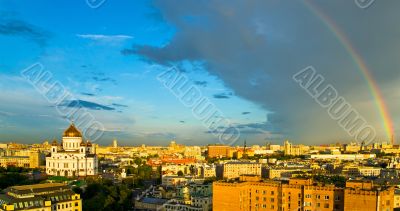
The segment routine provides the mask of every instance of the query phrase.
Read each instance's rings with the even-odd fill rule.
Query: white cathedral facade
[[[46,173],[49,175],[58,176],[75,177],[82,176],[80,177],[98,175],[98,160],[96,154],[92,145],[89,141],[84,142],[81,132],[77,129],[73,123],[72,123],[67,130],[64,131],[61,144],[59,145],[57,141],[53,141],[51,148],[51,154],[46,157]]]

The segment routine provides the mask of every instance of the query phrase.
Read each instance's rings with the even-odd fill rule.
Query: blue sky
[[[59,81],[71,91],[77,99],[112,107],[116,110],[92,110],[88,106],[88,111],[101,121],[107,131],[98,143],[107,144],[115,137],[123,144],[166,144],[173,139],[186,144],[217,143],[218,139],[207,131],[200,121],[193,117],[190,108],[184,107],[176,97],[161,85],[156,77],[165,68],[156,64],[150,64],[137,56],[123,56],[120,51],[133,45],[164,46],[174,34],[175,28],[161,21],[153,7],[146,1],[124,1],[117,4],[106,2],[101,8],[92,9],[83,1],[72,3],[66,1],[53,5],[51,1],[29,2],[18,2],[0,1],[1,12],[5,23],[18,20],[38,33],[37,38],[30,34],[0,35],[0,43],[3,49],[0,51],[1,87],[3,93],[1,97],[4,101],[0,107],[1,114],[0,141],[17,141],[30,143],[47,139],[60,138],[63,129],[69,125],[68,120],[62,118],[49,103],[26,82],[20,78],[20,71],[39,61],[53,75],[54,79]],[[223,110],[227,118],[238,124],[265,122],[267,111],[258,105],[233,94],[233,90],[225,86],[223,81],[204,70],[187,63],[185,73],[217,107]],[[264,142],[265,135],[256,134],[258,140]]]
[[[200,120],[157,80],[157,75],[174,65],[178,67],[226,117],[230,122],[241,130],[240,145],[245,138],[249,144],[281,143],[286,137],[297,143],[330,143],[352,140],[305,92],[297,87],[290,76],[309,65],[315,66],[360,112],[376,129],[380,138],[385,138],[380,118],[374,107],[373,99],[350,57],[337,40],[313,13],[303,3],[278,3],[274,1],[258,1],[248,4],[238,1],[198,1],[106,1],[98,9],[91,8],[86,1],[10,1],[0,0],[0,126],[0,142],[16,141],[30,143],[61,137],[62,130],[70,124],[46,99],[21,77],[20,72],[38,61],[79,100],[86,102],[83,106],[103,124],[105,132],[98,143],[109,144],[114,137],[124,144],[166,144],[172,139],[188,145],[218,143],[218,138],[210,133]],[[396,37],[398,16],[394,8],[399,5],[393,1],[388,3],[378,2],[367,9],[360,9],[352,2],[323,3],[314,1],[322,11],[336,21],[367,62],[383,93],[396,126],[398,122],[399,88],[398,60],[394,56],[399,50]],[[96,105],[112,109],[93,109]],[[382,16],[382,11],[390,15],[390,19]],[[336,8],[343,8],[340,14]]]

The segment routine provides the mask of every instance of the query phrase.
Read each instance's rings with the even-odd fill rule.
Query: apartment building
[[[284,143],[284,153],[285,155],[296,156],[302,155],[309,151],[309,146],[299,145],[294,145],[287,140]]]
[[[361,210],[393,210],[394,202],[394,188],[378,188],[373,186],[369,187],[356,185],[349,185],[344,188],[336,187],[333,185],[318,185],[307,179],[292,179],[287,182],[269,180],[261,182],[254,181],[228,182],[215,182],[213,185],[213,210],[224,211],[237,210],[241,210],[245,211],[249,210],[288,211],[294,210],[311,211],[315,210],[326,211],[331,211],[350,210],[354,211]]]
[[[13,166],[17,167],[32,168],[39,168],[42,163],[43,163],[44,159],[44,154],[36,151],[25,151],[21,152],[17,152],[10,155],[0,156],[0,166],[3,167]]]
[[[230,152],[230,146],[222,145],[210,145],[208,146],[207,147],[208,153],[208,157],[211,158],[231,157],[232,157],[231,153]]]
[[[228,162],[223,165],[223,178],[230,179],[239,178],[241,174],[242,175],[256,175],[261,176],[261,171],[262,165],[261,163],[249,162]]]
[[[288,177],[290,178],[293,173],[297,172],[301,172],[306,173],[306,172],[310,172],[313,170],[310,168],[305,168],[307,167],[301,168],[292,167],[290,168],[280,167],[272,168],[273,167],[266,169],[266,176],[268,179],[272,179],[284,177]]]
[[[365,177],[374,176],[379,176],[381,172],[381,168],[377,167],[367,166],[351,166],[347,167],[344,167],[343,170],[343,174],[346,174],[350,176],[367,176]]]
[[[201,177],[204,178],[216,177],[216,166],[214,164],[210,165],[209,165],[203,164],[205,165],[202,165],[200,169]]]

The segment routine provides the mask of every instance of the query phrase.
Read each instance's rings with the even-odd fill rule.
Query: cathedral
[[[73,123],[64,131],[61,144],[58,144],[56,140],[52,142],[51,151],[50,155],[46,156],[46,172],[48,175],[59,176],[73,177],[82,176],[90,176],[98,174],[98,160],[94,148],[90,142],[91,141],[84,142],[83,140],[82,133],[77,129]]]

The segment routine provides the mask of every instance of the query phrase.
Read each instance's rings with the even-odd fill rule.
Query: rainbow
[[[307,8],[321,20],[335,36],[340,42],[346,50],[349,53],[355,64],[362,74],[367,83],[370,90],[371,94],[374,99],[378,112],[382,119],[382,124],[385,130],[387,136],[390,141],[394,144],[394,129],[393,122],[390,115],[389,111],[386,105],[380,89],[377,83],[374,79],[368,67],[360,55],[352,45],[350,41],[331,18],[323,13],[316,5],[314,5],[309,1],[305,0],[304,2]]]

